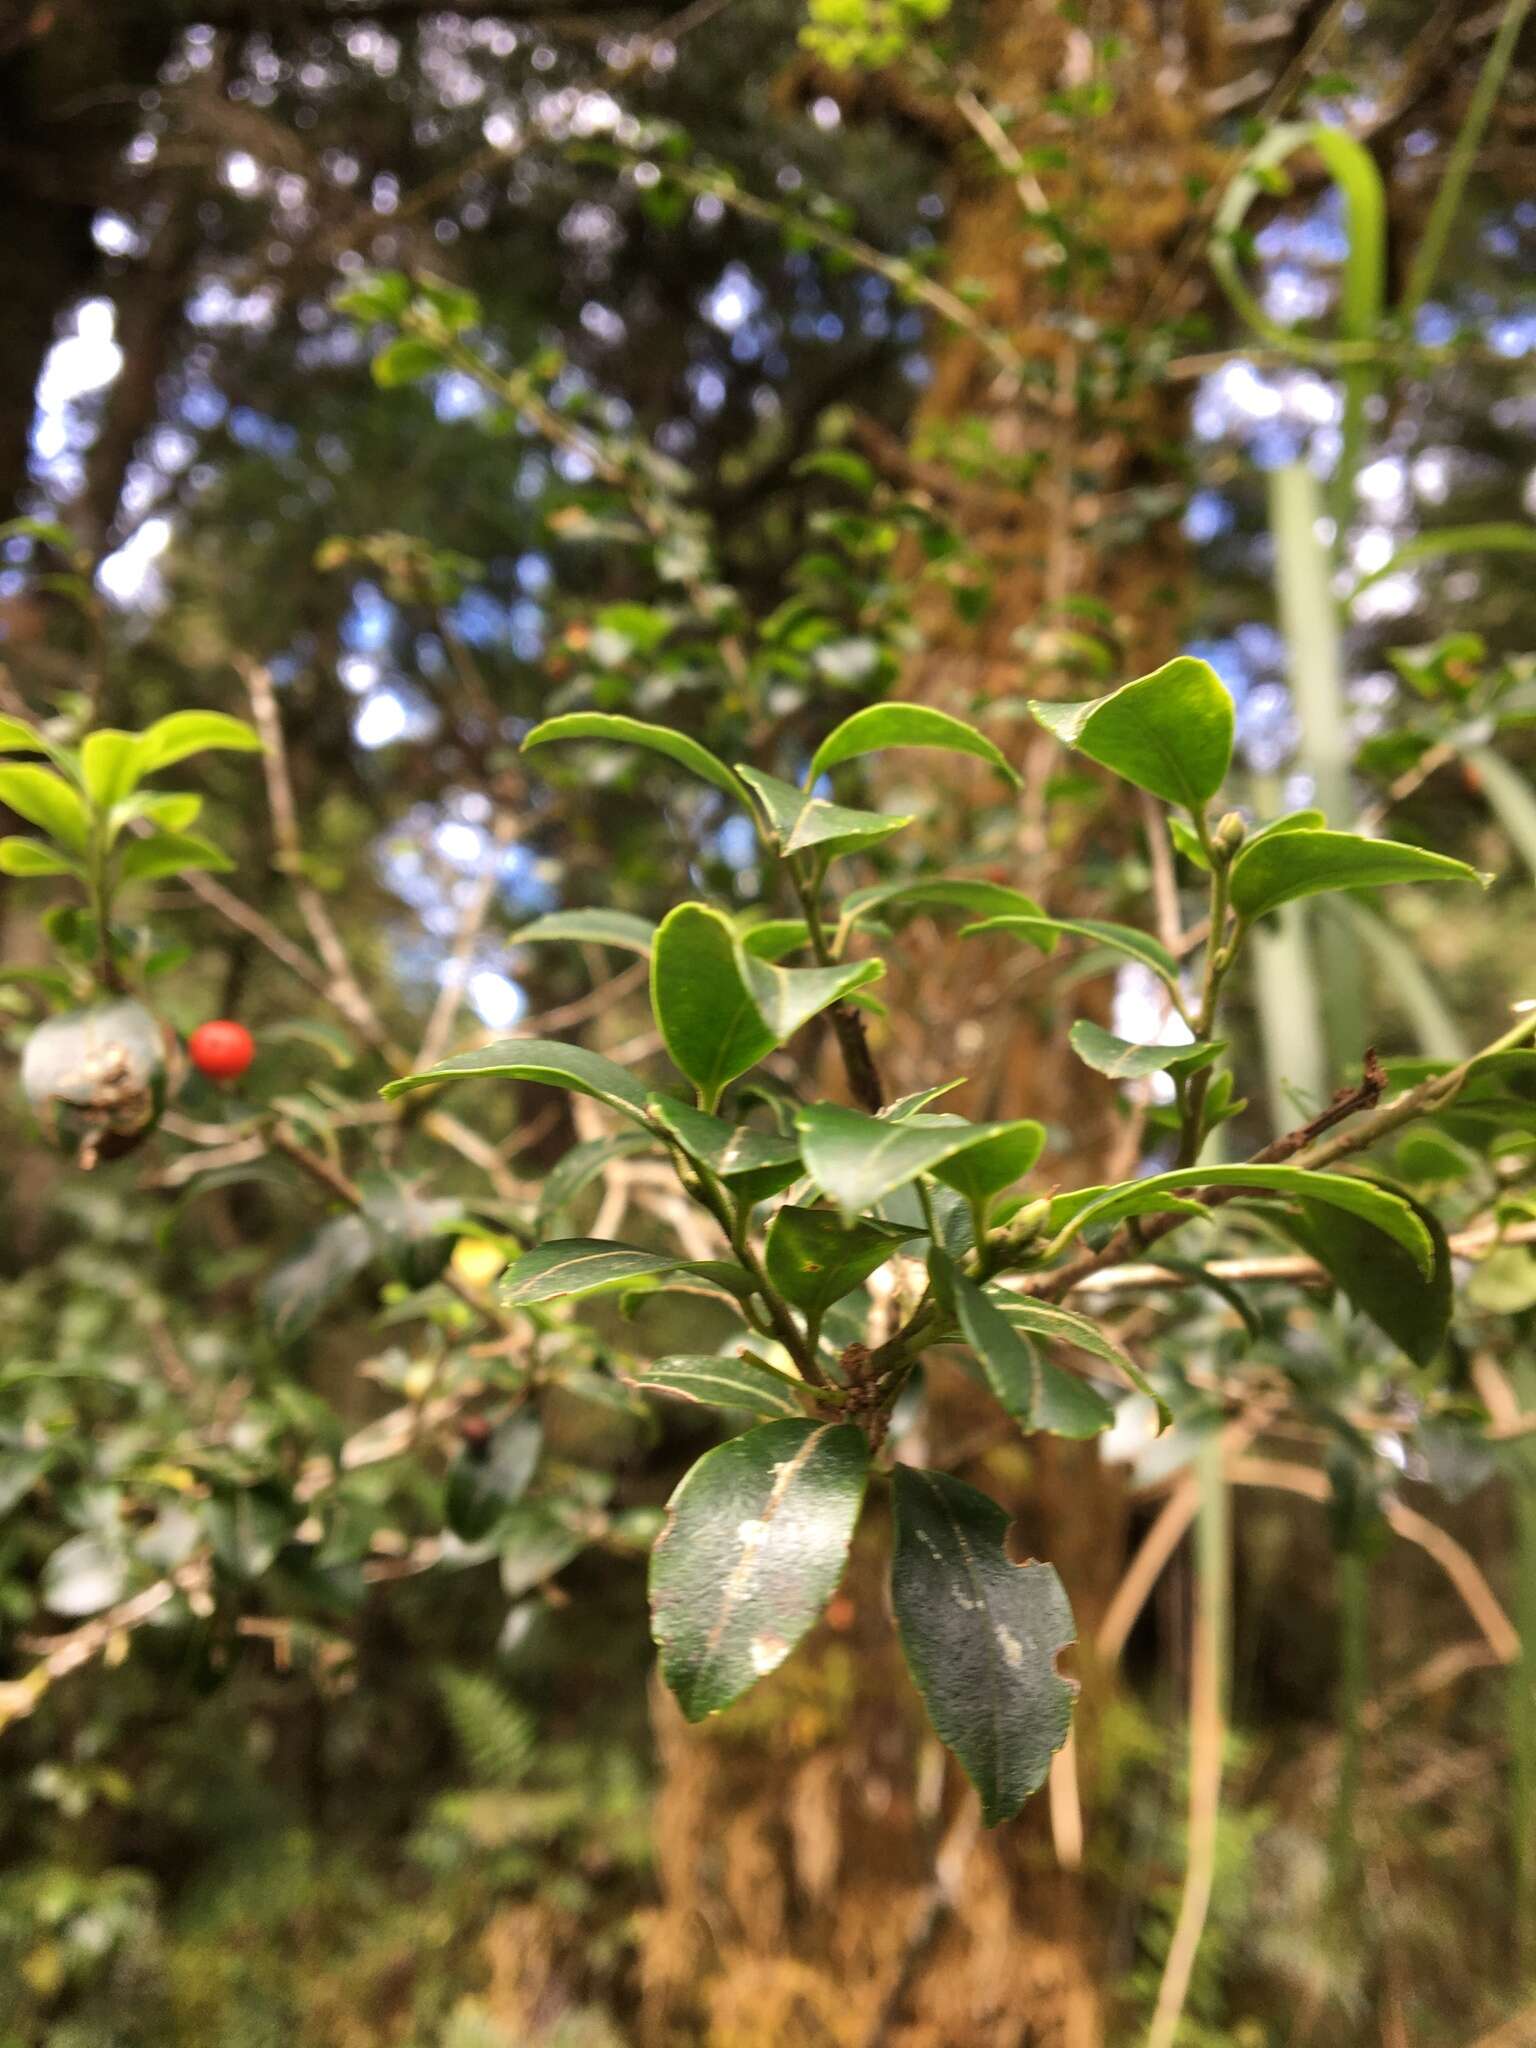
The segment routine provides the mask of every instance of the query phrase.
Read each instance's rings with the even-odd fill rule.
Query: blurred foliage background
[[[1249,799],[1370,817],[1498,875],[1480,906],[1432,894],[1285,925],[1243,990],[1248,1137],[1309,1115],[1376,1045],[1390,1058],[1459,1057],[1536,988],[1530,550],[1535,439],[1536,47],[1522,9],[1408,1],[697,0],[677,13],[620,0],[427,6],[412,0],[15,0],[0,18],[0,500],[24,517],[0,556],[0,710],[133,726],[191,704],[279,721],[298,836],[249,759],[205,757],[194,775],[236,872],[157,888],[166,1019],[243,1018],[260,1046],[250,1090],[342,1172],[386,1171],[517,1239],[535,1218],[671,1223],[641,1164],[578,1188],[550,1169],[598,1128],[550,1090],[485,1091],[450,1129],[375,1110],[396,1051],[532,1027],[639,1058],[651,1048],[641,968],[609,950],[518,942],[531,918],[596,905],[654,918],[683,889],[753,908],[765,885],[727,803],[615,759],[533,775],[516,746],[532,719],[575,706],[629,711],[788,767],[850,708],[892,689],[974,715],[1026,769],[1025,799],[903,765],[878,787],[936,857],[1108,918],[1155,879],[1139,812],[1029,737],[1025,697],[1087,694],[1190,648],[1234,690]],[[41,1146],[12,1085],[0,1097],[0,1700],[0,2045],[69,2048],[639,2048],[1045,2048],[1145,2038],[1184,1882],[1192,1563],[1178,1550],[1103,1669],[1084,1650],[1081,1841],[1057,1795],[978,1842],[891,1666],[879,1593],[859,1566],[817,1642],[717,1730],[687,1732],[651,1690],[642,1580],[657,1510],[710,1424],[629,1400],[582,1355],[543,1414],[550,1497],[535,1492],[497,1559],[444,1552],[445,1499],[512,1364],[430,1269],[432,1239],[339,1237],[325,1188],[234,1124],[242,1102],[194,1079],[154,1148],[85,1177]],[[1536,1466],[1481,1431],[1501,1392],[1530,1409],[1534,1256],[1515,1243],[1477,1267],[1444,1382],[1431,1393],[1335,1302],[1255,1294],[1253,1331],[1207,1293],[1155,1339],[1180,1371],[1242,1360],[1298,1396],[1233,1488],[1232,1716],[1213,1897],[1177,2040],[1188,2048],[1517,2043],[1536,1953]],[[1052,973],[915,920],[876,1042],[902,1088],[967,1074],[967,1114],[1042,1117],[1064,1174],[1129,1173],[1157,1144],[1156,1118],[1074,1066],[1064,1033],[1085,1012],[1139,1036],[1147,992],[1092,951]],[[940,1455],[1018,1512],[1028,1549],[1058,1561],[1089,1643],[1200,1442],[1007,1445],[958,1374],[932,1424]],[[1326,122],[1360,139],[1382,178],[1382,305],[1401,315],[1369,376],[1328,350],[1363,229],[1306,145],[1228,238],[1267,323],[1259,332],[1212,279],[1212,233],[1246,152],[1281,120]],[[386,335],[335,301],[377,271],[474,294],[475,361],[370,369]],[[0,892],[0,1030],[19,1053],[51,953],[34,893]],[[1414,265],[1497,48],[1504,66],[1432,277]],[[668,1296],[605,1345],[706,1349],[711,1307]],[[1487,1191],[1448,1139],[1393,1168],[1478,1218]],[[1412,1447],[1340,1424],[1361,1386],[1422,1422]],[[1300,1496],[1342,1456],[1369,1496],[1358,1525]],[[1384,1498],[1432,1519],[1455,1553],[1384,1534]],[[638,475],[654,518],[638,548],[626,502]],[[1433,537],[1477,525],[1504,538],[1454,552]],[[831,1071],[813,1032],[794,1072]]]

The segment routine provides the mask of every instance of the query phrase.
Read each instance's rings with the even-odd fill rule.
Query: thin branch
[[[448,956],[443,963],[441,984],[414,1063],[418,1070],[434,1066],[443,1055],[463,1000],[468,967],[496,894],[504,852],[517,836],[517,824],[509,812],[497,812],[492,832],[492,848],[464,904]]]

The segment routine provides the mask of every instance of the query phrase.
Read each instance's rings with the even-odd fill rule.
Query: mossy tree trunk
[[[1034,179],[958,165],[947,274],[987,285],[993,318],[1027,362],[1021,381],[973,334],[942,340],[917,428],[920,456],[973,420],[1028,487],[958,487],[951,504],[992,570],[996,601],[981,627],[961,629],[936,609],[905,693],[986,722],[1027,774],[1016,808],[969,776],[953,784],[933,826],[936,847],[976,845],[968,820],[984,805],[976,863],[1058,908],[1107,911],[1076,874],[1085,845],[1136,847],[1140,814],[1107,792],[1068,828],[1046,823],[1045,784],[1060,760],[1010,707],[1028,696],[1083,692],[1062,657],[1075,598],[1104,605],[1118,677],[1145,672],[1176,648],[1188,586],[1176,528],[1148,496],[1168,484],[1183,426],[1167,394],[1089,391],[1075,316],[1135,326],[1167,295],[1169,261],[1190,226],[1190,174],[1202,166],[1198,96],[1211,58],[1207,8],[1178,24],[1138,3],[1114,11],[1121,52],[1106,68],[1050,0],[992,0],[978,62],[994,102],[1014,108],[1013,143],[1066,149],[1065,169],[1042,173],[1048,200],[1101,255],[1080,256],[1063,286],[1048,223],[1029,220]],[[786,2048],[1098,2048],[1105,2035],[1099,1912],[1080,1874],[1061,1865],[1043,1792],[1017,1823],[983,1834],[969,1793],[926,1729],[893,1639],[884,1584],[887,1532],[877,1503],[826,1623],[783,1669],[719,1721],[691,1730],[658,1691],[656,1718],[663,1774],[657,1817],[661,1903],[645,1933],[642,1956],[646,2048]],[[991,952],[932,924],[912,924],[891,952],[890,1017],[879,1051],[891,1092],[967,1073],[961,1107],[975,1116],[1040,1116],[1059,1137],[1052,1173],[1099,1176],[1122,1141],[1114,1103],[1065,1048],[1071,1010],[1048,1001],[1045,977],[1022,974],[1019,949]],[[1127,1503],[1092,1446],[1017,1438],[957,1369],[932,1369],[925,1456],[978,1482],[1017,1514],[1018,1554],[1049,1557],[1062,1573],[1086,1644],[1118,1581],[1126,1550]],[[1077,1749],[1091,1827],[1095,1673],[1079,1648],[1085,1691]],[[1109,112],[1064,129],[1062,94],[1083,102],[1101,74],[1115,96]]]

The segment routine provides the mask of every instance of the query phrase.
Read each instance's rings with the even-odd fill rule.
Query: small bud
[[[1229,861],[1242,846],[1247,836],[1247,822],[1239,812],[1231,811],[1223,816],[1216,828],[1213,842],[1217,853]]]

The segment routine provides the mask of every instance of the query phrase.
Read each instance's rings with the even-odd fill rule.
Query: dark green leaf
[[[1143,963],[1170,987],[1179,988],[1178,961],[1158,940],[1129,926],[1087,919],[1063,919],[1012,914],[990,918],[963,928],[961,936],[968,937],[997,932],[1012,934],[1050,954],[1061,937],[1082,937]]]
[[[993,1826],[1013,1816],[1043,1781],[1070,1728],[1074,1688],[1057,1673],[1055,1658],[1076,1639],[1070,1608],[1056,1572],[1046,1564],[1014,1565],[1003,1548],[1009,1519],[989,1497],[946,1475],[898,1465],[894,1474],[895,1536],[891,1583],[893,1607],[906,1660],[938,1735],[954,1751],[980,1795],[984,1821]]]
[[[935,1163],[932,1170],[937,1178],[973,1202],[986,1202],[1030,1172],[1045,1147],[1046,1129],[1035,1120],[1023,1119],[1000,1126],[992,1126],[994,1136],[980,1139],[946,1159]]]
[[[696,1403],[727,1410],[737,1410],[770,1419],[803,1418],[805,1410],[794,1381],[763,1364],[749,1359],[723,1355],[665,1357],[642,1368],[629,1377],[632,1384],[644,1390],[670,1394]]]
[[[783,1662],[820,1615],[841,1577],[861,1505],[868,1471],[868,1448],[861,1432],[850,1425],[785,1420],[761,1425],[705,1454],[685,1477],[669,1503],[667,1523],[652,1552],[650,1578],[653,1627],[664,1677],[691,1722],[719,1711]]]
[[[1111,1425],[1114,1412],[1099,1394],[1074,1374],[1045,1361],[1009,1317],[974,1282],[951,1267],[947,1277],[962,1335],[981,1363],[989,1385],[1009,1414],[1025,1428],[1079,1439],[1097,1434]]]
[[[913,1230],[864,1220],[846,1229],[832,1211],[787,1205],[776,1212],[768,1231],[765,1250],[767,1274],[776,1291],[814,1322],[916,1234]]]
[[[725,1085],[764,1058],[781,1041],[762,1015],[744,977],[742,956],[732,925],[720,912],[702,904],[684,903],[670,912],[656,932],[651,959],[651,998],[656,1021],[666,1048],[679,1070],[698,1087],[703,1103],[712,1109]],[[785,972],[764,967],[763,972]]]
[[[968,1149],[1003,1137],[1017,1141],[1018,1126],[1006,1124],[972,1125],[959,1118],[914,1115],[894,1122],[830,1104],[816,1104],[799,1111],[796,1120],[804,1163],[817,1184],[838,1206],[847,1223],[896,1189]]]
[[[1406,1250],[1362,1218],[1303,1199],[1300,1205],[1305,1246],[1343,1290],[1355,1308],[1370,1318],[1420,1367],[1430,1366],[1443,1348],[1453,1307],[1452,1261],[1444,1230],[1432,1212],[1403,1191],[1393,1190],[1404,1201],[1410,1203],[1434,1246],[1434,1259],[1428,1275]]]
[[[912,823],[911,815],[895,816],[842,806],[803,791],[743,763],[737,771],[756,796],[771,836],[781,853],[786,855],[819,846],[825,858],[870,848]]]
[[[934,908],[956,908],[990,920],[1012,918],[1040,923],[1046,922],[1038,904],[1021,892],[993,882],[965,877],[931,877],[884,882],[854,891],[841,904],[841,924],[848,929],[868,915],[882,914],[893,908],[906,911]],[[1042,950],[1050,951],[1052,946],[1041,939]]]
[[[465,1445],[449,1468],[446,1484],[445,1509],[447,1522],[453,1533],[466,1542],[478,1542],[492,1532],[506,1510],[522,1498],[534,1474],[542,1447],[542,1430],[536,1414],[524,1408],[501,1422],[484,1442]]]
[[[553,1241],[523,1255],[509,1266],[500,1283],[499,1294],[504,1306],[523,1307],[553,1299],[582,1297],[632,1286],[636,1281],[676,1270],[679,1259],[608,1241],[578,1238]]]
[[[799,1147],[790,1138],[728,1123],[667,1096],[650,1097],[650,1115],[675,1138],[691,1159],[706,1166],[750,1204],[758,1202],[788,1186],[800,1173]]]
[[[1230,763],[1234,733],[1233,700],[1208,662],[1183,655],[1104,698],[1070,705],[1034,701],[1030,707],[1037,721],[1055,736],[1139,788],[1198,813],[1220,788]]]

